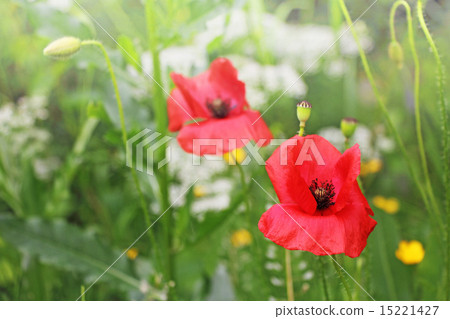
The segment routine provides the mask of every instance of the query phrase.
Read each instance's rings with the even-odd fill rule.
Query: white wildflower
[[[281,264],[276,262],[268,262],[265,264],[265,268],[268,270],[279,271],[283,269],[281,268],[283,268]]]
[[[306,261],[301,261],[298,266],[299,271],[300,270],[303,270],[307,268],[307,264]]]
[[[361,152],[363,158],[377,158],[381,156],[380,152],[388,152],[392,151],[394,144],[392,140],[385,136],[381,133],[374,134],[370,129],[363,125],[359,124],[352,139],[352,143],[359,144]],[[340,150],[344,150],[344,145],[345,139],[341,132],[340,128],[332,127],[325,127],[318,132],[318,134],[326,139],[336,147]]]
[[[314,272],[310,270],[306,272],[303,275],[303,280],[307,281],[312,279],[314,276]]]
[[[272,284],[272,285],[277,286],[283,286],[284,284],[284,280],[281,279],[276,277],[272,277],[271,276],[270,281]]]
[[[345,32],[348,27],[346,26],[341,28],[340,34],[344,33],[343,34],[340,40],[340,50],[342,55],[349,56],[358,56],[359,54],[358,48],[353,36],[350,31]],[[355,23],[353,27],[354,27],[358,35],[359,41],[364,51],[368,51],[372,50],[373,46],[374,46],[372,38],[369,36],[369,32],[367,26],[364,21],[360,20]]]

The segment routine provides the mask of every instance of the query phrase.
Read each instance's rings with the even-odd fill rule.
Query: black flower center
[[[223,118],[227,117],[230,111],[230,102],[227,100],[223,100],[219,98],[217,98],[213,100],[208,100],[206,103],[208,109],[211,113],[214,118],[222,119]]]
[[[333,202],[335,194],[335,188],[331,181],[326,180],[323,182],[319,182],[317,178],[311,182],[309,188],[316,201],[318,210],[326,209],[330,206],[336,204]]]

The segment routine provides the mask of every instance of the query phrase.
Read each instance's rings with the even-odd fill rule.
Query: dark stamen
[[[331,181],[319,182],[317,178],[313,180],[309,188],[315,199],[317,203],[317,209],[320,210],[325,209],[335,204],[333,201],[335,194],[335,188]]]
[[[225,101],[219,98],[215,99],[211,101],[209,99],[206,103],[208,108],[212,114],[213,117],[221,119],[227,117],[230,111],[230,102],[227,100]]]

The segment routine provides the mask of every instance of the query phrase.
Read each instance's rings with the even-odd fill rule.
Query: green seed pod
[[[306,101],[303,101],[297,104],[297,116],[300,123],[304,123],[309,119],[311,112],[311,105],[310,103]]]
[[[403,50],[400,44],[396,41],[392,41],[389,45],[388,49],[388,53],[391,60],[397,64],[398,69],[401,69],[403,66],[404,57]]]
[[[347,117],[348,118],[343,118],[341,121],[341,131],[345,137],[347,139],[352,137],[353,136],[357,126],[358,121],[357,120],[353,118]]]
[[[77,38],[73,37],[63,37],[50,43],[43,51],[44,55],[57,59],[67,59],[80,50],[81,46],[81,40]]]

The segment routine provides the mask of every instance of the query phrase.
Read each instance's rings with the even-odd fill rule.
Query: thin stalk
[[[254,244],[250,245],[251,252],[258,260],[260,276],[263,278],[267,278],[268,274],[264,266],[264,262],[265,262],[263,254],[259,245],[256,239],[257,235],[253,226],[251,215],[251,208],[249,198],[248,196],[244,196],[245,211],[247,227],[253,239]],[[247,194],[251,185],[246,181],[245,173],[242,166],[238,162],[236,158],[236,165],[238,168],[240,176],[240,180],[243,194]]]
[[[290,251],[291,250],[285,249],[285,263],[286,279],[286,283],[287,297],[288,301],[293,301],[295,300],[294,293],[293,278],[292,274],[291,257]]]
[[[80,288],[81,294],[81,301],[86,301],[85,290],[85,286],[83,285],[81,285],[81,290]]]
[[[322,257],[323,256],[318,256],[319,261],[320,265],[320,269],[321,275],[322,283],[324,294],[326,301],[329,301],[330,299],[326,280],[325,275],[325,263]]]
[[[164,90],[161,86],[162,81],[161,70],[161,65],[159,55],[159,39],[157,30],[158,26],[156,10],[156,0],[145,0],[145,13],[149,48],[152,56],[153,68],[153,104],[155,113],[156,125],[157,131],[162,134],[167,134],[168,124],[166,111],[165,94]],[[173,236],[174,223],[173,212],[170,208],[169,198],[168,175],[167,166],[165,165],[159,169],[157,177],[160,190],[161,200],[161,208],[165,211],[167,210],[166,216],[163,221],[163,226],[165,237],[167,256],[167,278],[170,283],[174,282],[175,276],[175,250],[173,246],[174,239]],[[164,143],[155,153],[157,162],[165,157],[166,147]],[[169,285],[169,300],[175,299],[175,289],[176,285]]]
[[[345,138],[344,144],[345,150],[346,150],[350,148],[350,143],[349,138]]]
[[[443,226],[440,220],[438,210],[431,206],[430,202],[424,189],[416,174],[411,160],[407,153],[403,142],[390,116],[386,106],[378,90],[370,67],[365,53],[361,46],[358,36],[353,26],[353,22],[350,16],[344,0],[340,0],[341,9],[353,35],[358,48],[364,70],[373,90],[380,108],[384,116],[390,130],[393,134],[397,144],[407,164],[408,169],[425,205],[427,210],[435,221],[436,227],[441,234],[443,234]]]
[[[67,194],[75,174],[81,162],[81,156],[91,138],[93,133],[99,122],[99,119],[90,116],[83,125],[78,136],[77,137],[71,152],[67,157],[60,175],[55,179],[50,197],[46,204],[44,214],[47,217],[63,216],[66,212],[64,205]]]
[[[244,193],[247,193],[248,189],[248,184],[246,181],[245,173],[241,165],[236,161],[236,165],[238,168],[240,176],[241,185]],[[245,196],[244,205],[245,203],[246,216],[249,229],[251,225],[250,206],[248,196]]]
[[[344,287],[347,294],[348,299],[351,301],[352,299],[352,295],[350,289],[347,282],[344,277],[341,267],[333,260],[331,258],[331,261]],[[343,265],[343,259],[341,258],[338,258],[339,254],[334,257],[337,259],[336,261],[339,259],[339,264]]]
[[[99,47],[104,56],[107,66],[113,85],[115,93],[119,116],[122,135],[122,140],[126,151],[127,148],[127,142],[128,138],[125,124],[125,120],[122,102],[120,95],[116,78],[109,55],[101,42],[94,40],[86,40],[81,42],[83,46],[88,45],[93,45]],[[135,170],[132,167],[130,170],[140,199],[140,203],[144,216],[147,227],[150,227],[151,223],[149,211],[147,207],[143,193]],[[154,249],[155,254],[157,254],[157,247],[153,232],[147,231],[148,235]]]
[[[450,296],[450,264],[449,260],[450,252],[450,247],[449,243],[450,235],[450,174],[449,166],[450,164],[449,153],[449,133],[447,117],[447,110],[444,92],[444,70],[437,47],[429,31],[424,18],[422,1],[419,0],[417,4],[417,14],[419,23],[430,46],[434,56],[437,66],[437,80],[439,95],[439,99],[441,118],[442,138],[444,174],[445,205],[445,209],[447,217],[446,235],[447,253],[446,260],[447,269],[446,300],[449,300]]]
[[[389,263],[387,253],[387,246],[385,240],[386,234],[383,233],[383,228],[381,227],[376,233],[378,237],[379,256],[382,270],[386,279],[387,289],[391,300],[398,300],[394,283],[394,279],[393,277],[392,270]]]
[[[304,134],[305,126],[303,125],[301,125],[298,133],[299,136],[303,136]]]
[[[412,19],[411,10],[409,4],[403,0],[397,0],[391,8],[390,21],[391,36],[395,41],[395,12],[399,6],[403,6],[406,11],[408,34],[408,39],[414,63],[414,100],[415,110],[416,132],[423,175],[425,180],[425,187],[430,199],[431,204],[435,210],[439,211],[438,207],[431,184],[425,152],[422,131],[420,109],[420,64],[415,43]]]

